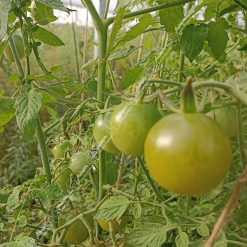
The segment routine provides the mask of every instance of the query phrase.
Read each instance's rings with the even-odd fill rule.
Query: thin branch
[[[232,208],[235,204],[237,201],[240,194],[242,188],[247,179],[247,165],[237,182],[235,186],[232,194],[229,200],[217,221],[212,232],[210,237],[205,245],[205,247],[212,247],[214,244],[222,228],[226,222],[228,216]]]

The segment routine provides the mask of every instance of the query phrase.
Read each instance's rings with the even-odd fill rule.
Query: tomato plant
[[[19,58],[21,59],[25,56],[24,49],[23,39],[21,35],[17,33],[15,33],[12,35],[14,43],[18,53]],[[3,52],[5,57],[10,61],[13,62],[15,62],[15,60],[9,43],[7,43],[5,48]]]
[[[81,6],[90,16],[84,27],[76,27],[80,18],[75,21],[63,21],[80,9],[65,5],[59,0],[1,0],[0,5],[0,57],[5,54],[1,61],[0,108],[0,245],[11,247],[34,246],[57,246],[70,247],[77,245],[96,247],[102,246],[125,247],[167,246],[174,247],[202,246],[211,247],[219,245],[246,247],[246,213],[247,209],[246,178],[246,137],[245,133],[247,104],[246,81],[247,75],[246,16],[247,6],[245,1],[200,0],[158,1],[117,1],[113,14],[110,10],[114,2],[109,0],[98,8],[92,0],[84,0]],[[92,33],[97,34],[98,40],[93,40]],[[6,59],[16,63],[10,64]]]

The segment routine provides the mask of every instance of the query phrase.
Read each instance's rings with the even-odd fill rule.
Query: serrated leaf
[[[0,3],[0,39],[2,39],[6,34],[6,33],[8,26],[8,16],[11,9],[11,2],[8,0],[1,0]],[[0,53],[1,55],[1,51]]]
[[[12,193],[9,197],[7,202],[7,206],[6,208],[7,212],[11,210],[16,209],[20,204],[19,199],[19,195],[20,191],[22,188],[22,186],[19,186],[15,187]]]
[[[182,50],[191,63],[192,63],[195,58],[199,55],[203,48],[204,43],[207,39],[208,32],[208,28],[206,24],[201,24],[197,26],[195,26],[191,24],[185,27],[182,32],[182,35],[180,39],[180,43]]]
[[[41,101],[43,97],[42,93],[39,89],[35,88],[36,89],[31,89],[29,93],[27,94],[23,93],[19,95],[16,101],[15,106],[16,112],[15,114],[17,119],[17,123],[22,133],[28,140],[32,140],[37,122],[39,110],[41,109],[42,105]]]
[[[157,51],[149,51],[151,52],[147,52],[135,65],[137,66],[142,63],[146,62],[148,58],[152,57],[156,52]]]
[[[11,75],[11,76],[8,80],[9,83],[13,83],[16,84],[17,83],[19,79],[19,75],[15,73],[16,74]]]
[[[26,226],[27,222],[27,218],[23,215],[21,215],[16,221],[17,228],[18,227],[22,227]]]
[[[171,33],[175,33],[176,29],[183,19],[184,17],[184,11],[182,6],[181,5],[179,6],[175,6],[170,8],[166,8],[159,11],[160,21],[161,24],[164,25],[166,31]]]
[[[117,3],[117,4],[113,12],[114,16],[121,8],[124,8],[130,4],[131,2],[131,0],[118,0]]]
[[[57,72],[61,71],[62,67],[61,65],[59,65],[51,67],[50,71],[53,73],[59,73]]]
[[[108,60],[110,61],[113,60],[117,60],[122,59],[126,57],[132,53],[134,51],[140,47],[129,46],[131,47],[121,50],[117,50],[116,52],[109,56]]]
[[[177,237],[176,235],[175,242],[177,247],[188,247],[189,243],[189,239],[187,233],[183,232],[181,232]]]
[[[41,3],[54,9],[59,9],[57,10],[63,11],[69,13],[69,11],[63,4],[60,0],[34,0]]]
[[[61,199],[67,195],[67,192],[61,188],[57,185],[53,184],[46,183],[42,184],[40,188],[34,189],[32,191],[32,196],[35,198],[39,198],[42,200],[46,201],[53,200],[57,200]]]
[[[167,237],[167,232],[169,229],[165,226],[160,224],[150,223],[146,223],[148,224],[143,224],[136,228],[131,231],[127,236],[126,240],[126,244],[129,245],[137,247],[142,247],[146,246],[151,247],[155,247],[160,246],[166,241]]]
[[[36,75],[28,75],[25,77],[29,80],[33,80],[37,78]]]
[[[139,203],[137,203],[133,211],[133,216],[134,214],[135,219],[139,219],[141,217],[142,209],[141,204]]]
[[[0,108],[9,108],[13,106],[14,106],[15,101],[13,99],[7,98],[3,98],[5,99],[0,100]]]
[[[149,14],[144,14],[139,20],[139,22],[134,26],[130,28],[122,38],[121,40],[122,42],[126,42],[132,40],[141,34],[146,30],[148,26],[153,24],[154,20],[152,16]]]
[[[109,221],[114,219],[119,220],[126,210],[129,201],[126,197],[122,196],[113,196],[115,197],[111,197],[109,201],[102,206],[99,210],[96,215],[96,219],[105,220]]]
[[[34,38],[39,40],[46,44],[53,46],[63,46],[65,45],[57,36],[53,34],[49,31],[39,26],[38,27],[33,29],[33,32]]]
[[[230,182],[224,185],[226,188],[233,189],[236,183],[236,181],[232,182]]]
[[[177,203],[179,207],[182,211],[185,211],[186,207],[186,205],[183,199],[183,198],[180,197],[177,202]]]
[[[35,20],[39,22],[46,21],[47,17],[52,14],[53,10],[52,8],[48,6],[43,4],[36,1],[35,4],[35,8],[34,6],[33,11],[35,19]]]
[[[0,127],[4,126],[6,124],[14,117],[15,113],[14,105],[12,105],[8,108],[4,108],[1,110],[0,111]]]
[[[146,199],[150,198],[150,194],[151,195],[149,190],[150,189],[146,188],[142,191],[142,194]]]
[[[22,238],[15,241],[12,241],[8,243],[6,247],[28,247],[26,246],[31,247],[38,247],[35,243],[35,239],[25,236],[22,237]]]
[[[124,89],[132,85],[137,81],[139,80],[143,73],[143,68],[139,66],[135,67],[132,70],[128,71],[122,83],[122,88]]]
[[[207,235],[208,237],[210,233],[209,230],[208,226],[205,224],[201,225],[197,228],[198,235],[199,233],[200,235],[206,237]]]
[[[231,27],[228,23],[224,18],[220,18],[217,23],[215,22],[210,22],[208,25],[209,30],[208,31],[208,44],[210,48],[211,46],[211,50],[216,59],[218,60],[222,55],[224,53],[227,46],[227,41],[229,40],[227,32],[225,30],[229,29]]]

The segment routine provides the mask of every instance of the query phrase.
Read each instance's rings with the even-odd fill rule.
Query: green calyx
[[[180,107],[181,111],[184,113],[195,113],[196,111],[196,106],[195,102],[194,95],[192,87],[192,78],[191,78],[187,81],[186,85],[183,90],[181,94]]]

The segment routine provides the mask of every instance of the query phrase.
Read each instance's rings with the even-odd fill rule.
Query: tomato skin
[[[193,196],[203,194],[215,188],[225,177],[231,165],[232,155],[231,147],[229,138],[215,121],[204,115],[196,114],[172,114],[165,117],[160,120],[152,127],[147,136],[145,143],[145,157],[147,166],[151,174],[158,184],[170,191],[177,194]]]
[[[53,155],[54,153],[55,158],[58,158],[56,159],[64,157],[64,153],[65,151],[68,147],[70,148],[74,147],[73,146],[70,141],[66,140],[56,145],[53,150]]]
[[[118,108],[114,110],[111,116],[110,121],[110,132],[112,135],[112,140],[116,147],[122,152],[128,155],[138,156],[143,155],[144,151],[144,142],[147,134],[150,129],[161,117],[161,115],[157,108],[151,103],[138,103],[135,105],[130,105],[127,103],[122,103]]]
[[[129,220],[129,217],[127,216],[123,216],[118,220],[120,221],[116,221],[116,219],[114,219],[110,222],[112,222],[113,229],[115,233],[116,233],[122,230],[127,224]],[[98,220],[98,222],[100,226],[104,231],[109,232],[109,222],[108,222],[105,220]],[[104,206],[102,205],[104,204],[110,200],[108,198],[105,202],[104,201],[100,207]]]
[[[206,115],[212,118],[218,123],[228,136],[229,138],[232,137],[237,136],[237,128],[236,113],[236,109],[235,107],[230,105],[231,106],[226,106],[219,108],[213,110],[207,113]]]
[[[88,230],[87,229],[83,222],[80,220],[79,220],[70,226],[64,239],[69,243],[72,244],[78,244],[86,240],[89,236]],[[59,219],[58,226],[59,227],[63,226],[63,225],[71,220],[77,216],[79,214],[76,212],[78,209],[78,208],[75,209],[66,211],[62,213]],[[93,219],[91,215],[88,215],[84,217],[86,218],[86,219],[91,226],[93,229],[94,227],[94,223]],[[81,213],[85,211],[84,209],[79,208],[80,211]]]
[[[79,174],[83,176],[87,171],[89,167],[92,163],[92,160],[90,156],[83,152],[76,152],[78,153],[74,153],[71,157],[71,161],[69,167],[74,174],[77,175]]]
[[[62,189],[67,190],[69,189],[70,183],[70,172],[68,169],[62,173],[56,180],[57,181],[55,181],[57,185],[61,187]],[[56,170],[55,177],[57,177],[62,171],[68,167],[68,164],[64,164],[66,165],[63,165]]]
[[[113,186],[114,185],[115,185],[118,179],[118,168],[114,162],[108,161],[106,163],[106,171],[105,169],[106,175],[106,183]],[[98,170],[95,170],[94,172],[96,179],[97,182],[99,179],[99,175]]]
[[[12,36],[14,42],[20,59],[22,59],[25,55],[24,47],[23,38],[20,34],[16,33],[15,32]],[[4,52],[3,50],[4,55],[9,61],[14,62],[15,62],[15,60],[10,46],[9,42],[8,42],[5,47]]]
[[[96,119],[94,124],[93,135],[96,142],[98,144],[102,143],[100,146],[102,149],[110,153],[116,154],[120,152],[113,143],[110,136],[108,127],[109,125],[110,118],[112,114],[111,112],[107,112],[107,113],[99,115]],[[105,140],[103,143],[102,140]]]
[[[35,22],[39,22],[40,25],[46,25],[50,23],[45,19],[48,17],[53,15],[53,13],[54,13],[52,8],[45,5],[41,3],[37,2],[34,1],[36,0],[33,0],[31,6],[31,15],[33,19]],[[46,15],[47,16],[42,16],[42,15],[45,11]],[[36,19],[37,17],[38,19],[38,20]],[[39,10],[41,11],[36,11]]]

